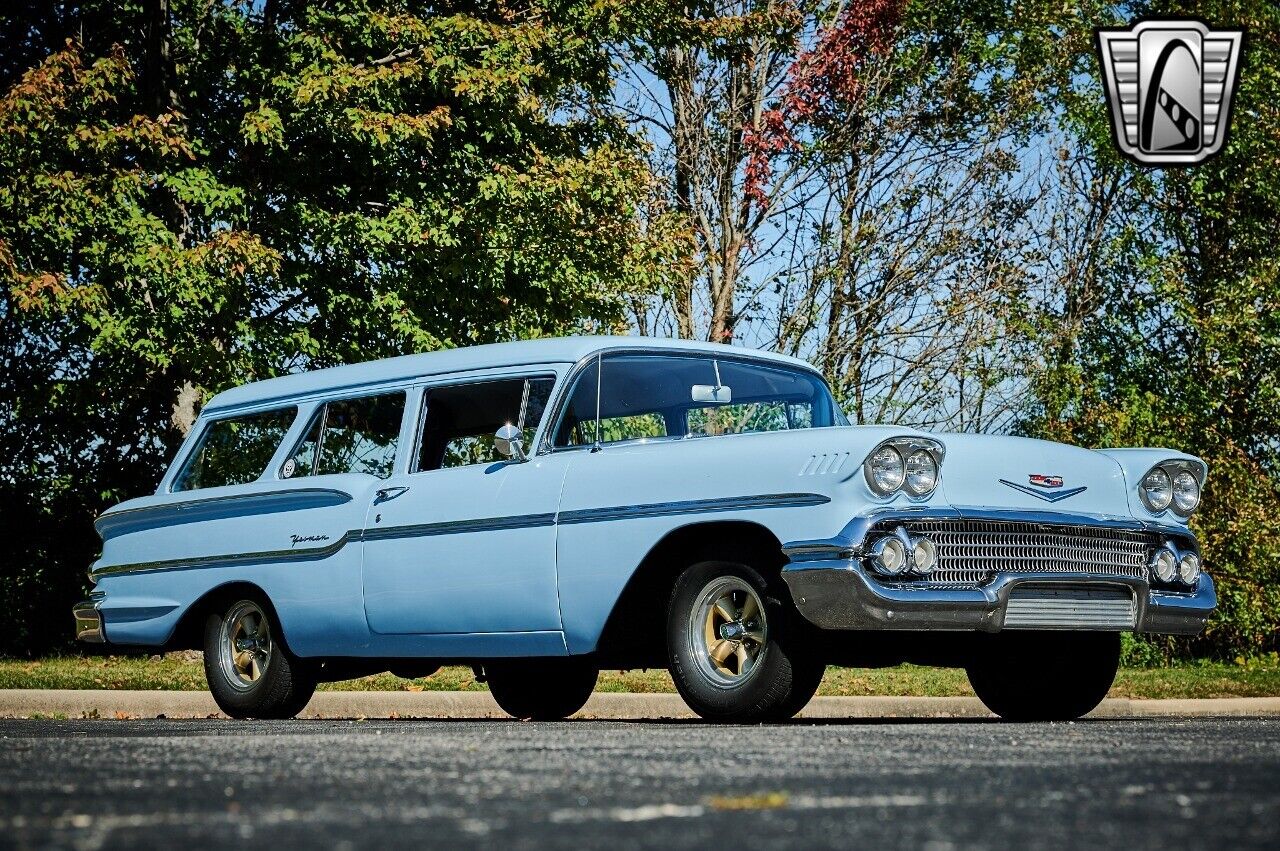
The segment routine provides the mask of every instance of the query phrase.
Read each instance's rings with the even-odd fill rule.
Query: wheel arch
[[[780,539],[762,523],[746,520],[720,520],[691,523],[671,530],[649,550],[629,578],[606,620],[595,649],[600,668],[665,668],[667,664],[665,634],[667,607],[676,579],[690,565],[709,560],[738,562],[753,567],[772,583],[776,579],[780,593],[787,594],[785,584],[780,581],[781,569],[787,562]]]
[[[288,648],[288,642],[284,626],[270,597],[260,585],[246,580],[235,580],[221,584],[207,591],[189,606],[178,621],[169,640],[163,650],[203,649],[204,626],[209,615],[222,609],[239,599],[253,599],[262,604],[273,621],[282,643]]]

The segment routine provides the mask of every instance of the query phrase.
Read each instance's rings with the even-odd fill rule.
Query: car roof
[[[677,351],[752,358],[815,371],[807,362],[789,356],[722,344],[686,340],[635,336],[574,336],[488,344],[401,356],[292,374],[250,383],[229,389],[213,397],[205,407],[206,412],[251,406],[267,402],[424,377],[486,369],[540,364],[575,363],[599,351],[628,350]]]

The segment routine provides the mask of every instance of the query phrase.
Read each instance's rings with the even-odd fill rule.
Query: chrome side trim
[[[314,561],[330,557],[347,545],[354,542],[496,531],[567,524],[575,524],[688,514],[820,505],[831,501],[825,495],[810,493],[784,493],[582,509],[555,514],[544,513],[349,530],[330,543],[322,546],[298,549],[286,548],[264,551],[203,556],[104,566],[91,572],[92,578],[116,574],[288,562]]]
[[[91,578],[127,573],[149,572],[216,567],[228,567],[241,565],[320,560],[333,555],[353,540],[359,540],[361,530],[351,530],[331,543],[320,547],[297,549],[283,549],[169,559],[113,565],[96,568],[91,572]]]
[[[786,507],[801,507],[821,505],[830,502],[829,497],[820,494],[806,493],[784,493],[777,494],[679,501],[567,511],[558,514],[558,522],[562,524],[573,524],[674,515]]]
[[[395,526],[349,531],[345,537],[350,541],[370,541],[495,531],[555,525],[555,514],[545,513],[432,523]]]
[[[353,499],[352,494],[333,488],[296,488],[188,499],[130,509],[110,510],[99,516],[95,522],[95,529],[103,540],[122,533],[160,526],[198,522],[213,517],[225,510],[242,510],[246,504],[284,502],[288,504],[269,512],[262,511],[254,513],[274,513],[278,511],[298,510],[343,504]]]

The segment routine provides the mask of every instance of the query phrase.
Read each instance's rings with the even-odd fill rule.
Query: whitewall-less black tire
[[[210,690],[220,709],[232,718],[291,718],[298,714],[310,700],[316,688],[316,678],[307,671],[304,663],[289,653],[283,642],[271,609],[259,600],[244,598],[234,601],[210,614],[206,621],[204,635],[204,667]]]
[[[486,664],[485,671],[491,694],[502,710],[515,718],[526,720],[562,720],[574,714],[584,706],[592,693],[598,677],[598,669],[580,659],[566,657],[562,658],[524,658]]]
[[[678,691],[694,712],[709,720],[748,723],[787,719],[798,713],[816,693],[826,666],[810,638],[813,633],[790,603],[779,582],[771,586],[759,572],[746,565],[729,562],[708,561],[692,565],[676,581],[669,605],[667,632],[670,671]]]
[[[1007,631],[983,637],[976,654],[966,668],[969,680],[977,695],[991,711],[1006,720],[1021,721],[1073,720],[1082,717],[1099,705],[1111,687],[1118,669],[1121,649],[1119,633],[1107,632],[1033,631]]]

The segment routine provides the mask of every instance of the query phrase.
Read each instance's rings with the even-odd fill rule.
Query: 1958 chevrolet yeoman
[[[409,356],[276,378],[228,390],[211,399],[154,495],[116,505],[96,521],[104,549],[91,571],[96,590],[74,610],[79,639],[120,648],[203,648],[209,686],[221,709],[235,717],[291,717],[303,709],[318,683],[380,672],[423,677],[444,663],[473,665],[502,708],[518,718],[566,718],[584,705],[602,668],[666,667],[691,708],[709,720],[754,721],[792,717],[813,696],[827,664],[875,666],[907,662],[964,667],[984,704],[1006,719],[1063,719],[1081,716],[1099,704],[1116,675],[1122,631],[1195,634],[1217,603],[1187,521],[1199,502],[1207,467],[1197,458],[1163,449],[1088,449],[1014,437],[924,433],[901,427],[850,426],[818,372],[800,360],[726,346],[641,338],[573,338],[501,344]]]

